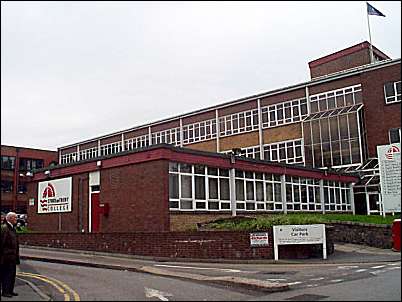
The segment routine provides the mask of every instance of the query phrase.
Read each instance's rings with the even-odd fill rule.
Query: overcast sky
[[[308,62],[369,39],[365,1],[325,2],[83,2],[13,2],[1,1],[1,144],[54,150],[58,147],[233,100],[310,80]],[[370,16],[372,43],[393,59],[401,58],[401,1],[370,1],[372,5],[387,17]]]

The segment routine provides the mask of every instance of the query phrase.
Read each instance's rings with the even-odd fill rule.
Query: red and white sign
[[[66,178],[60,179],[41,182],[38,185],[38,213],[49,213],[72,212],[72,177]]]

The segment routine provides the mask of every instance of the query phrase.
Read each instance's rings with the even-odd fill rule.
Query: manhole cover
[[[302,294],[304,295],[300,295],[288,298],[286,300],[304,301],[315,301],[319,300],[330,297],[328,296],[321,295],[307,294]]]

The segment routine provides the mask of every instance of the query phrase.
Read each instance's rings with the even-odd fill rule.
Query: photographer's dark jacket
[[[0,264],[20,264],[18,235],[17,237],[16,230],[8,223],[6,222],[1,225],[1,235],[0,258]]]

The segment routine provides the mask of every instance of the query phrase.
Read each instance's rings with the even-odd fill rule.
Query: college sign
[[[72,177],[68,178],[59,179],[41,182],[38,185],[38,213],[49,213],[72,212]]]
[[[381,192],[382,201],[383,205],[384,213],[389,212],[401,212],[401,160],[400,143],[396,144],[377,146],[377,151],[379,163],[380,176]]]

